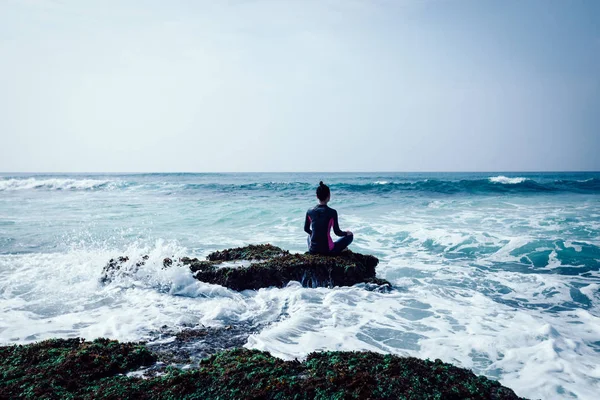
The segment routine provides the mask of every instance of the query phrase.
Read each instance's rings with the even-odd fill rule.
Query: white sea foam
[[[113,188],[117,186],[116,182],[108,180],[86,179],[75,179],[53,178],[42,179],[34,178],[18,179],[13,178],[9,179],[0,180],[0,191],[5,191],[28,190],[35,189],[58,190],[83,190],[98,189],[102,187]]]
[[[495,177],[491,177],[490,176],[489,181],[493,183],[508,184],[518,184],[523,182],[527,180],[527,178],[519,177],[512,177],[512,178],[504,176],[497,176]]]

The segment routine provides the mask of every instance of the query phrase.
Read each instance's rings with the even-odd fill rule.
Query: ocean
[[[521,396],[546,399],[570,398],[597,399],[600,392],[600,173],[308,173],[180,174],[18,174],[0,173],[0,345],[21,344],[56,337],[112,338],[124,341],[147,340],[159,327],[220,326],[250,323],[265,327],[249,336],[245,347],[264,350],[284,359],[302,358],[314,350],[364,350],[443,360],[500,381]],[[392,282],[394,289],[386,294],[361,287],[304,288],[297,284],[240,293],[196,281],[187,269],[162,267],[163,257],[205,257],[210,251],[267,242],[294,252],[306,252],[306,234],[302,231],[306,210],[316,204],[315,188],[322,179],[333,191],[330,206],[338,210],[341,229],[355,232],[351,250],[379,257],[378,276]],[[104,286],[100,282],[101,271],[109,259],[122,255],[137,258],[147,254],[150,259],[132,276],[124,276]]]

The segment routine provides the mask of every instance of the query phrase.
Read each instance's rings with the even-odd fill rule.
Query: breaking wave
[[[9,179],[0,180],[0,191],[32,190],[33,189],[58,190],[89,190],[112,189],[118,187],[118,182],[108,180],[86,179],[67,179],[57,178],[41,179],[33,178],[19,179],[11,178]]]
[[[493,183],[508,184],[518,184],[523,182],[527,180],[526,178],[518,177],[511,178],[504,176],[497,176],[495,177],[491,177],[490,176],[489,181]]]

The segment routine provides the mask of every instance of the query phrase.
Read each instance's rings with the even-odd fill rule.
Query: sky
[[[197,1],[65,0],[0,0],[0,172],[137,172],[384,171],[527,171],[600,170],[600,1],[520,0],[489,1],[485,0],[263,0]]]

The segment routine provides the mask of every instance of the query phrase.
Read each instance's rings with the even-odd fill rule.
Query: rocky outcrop
[[[157,357],[142,344],[122,343],[102,338],[89,343],[80,339],[55,339],[24,346],[0,347],[0,398],[123,399],[127,398],[152,399],[342,399],[519,399],[512,390],[495,381],[474,374],[470,371],[437,360],[433,361],[367,352],[326,352],[309,354],[304,362],[281,360],[258,350],[236,349],[218,353],[202,361],[194,368],[187,369],[169,368],[162,375],[144,379],[140,377],[124,375],[156,362]]]
[[[106,339],[98,339],[92,342],[86,342],[81,339],[54,339],[23,346],[0,347],[0,398],[5,399],[21,398],[32,399],[63,399],[84,397],[92,398],[93,385],[103,382],[116,382],[118,375],[155,363],[156,357],[144,345],[131,343],[121,343]],[[107,392],[102,395],[108,397]]]
[[[218,327],[186,327],[180,330],[174,330],[164,326],[158,331],[149,333],[150,338],[146,345],[158,358],[162,364],[154,366],[150,369],[146,370],[145,374],[151,376],[162,371],[170,365],[184,366],[196,363],[218,352],[235,348],[241,348],[246,344],[250,335],[260,332],[264,325],[254,324],[247,322],[239,322],[235,324]]]
[[[345,251],[340,256],[330,256],[303,254],[294,254],[275,246],[264,244],[223,250],[209,254],[205,260],[185,257],[175,260],[167,258],[162,261],[165,268],[178,265],[188,267],[196,279],[206,283],[217,284],[238,291],[250,289],[255,290],[268,287],[282,287],[293,281],[297,281],[306,287],[321,287],[350,286],[360,283],[372,284],[375,290],[388,290],[391,286],[387,281],[377,278],[375,269],[379,260],[374,256]],[[111,259],[104,268],[101,279],[102,283],[108,283],[129,259],[125,257]],[[147,259],[143,259],[134,264],[133,271],[144,265]]]

